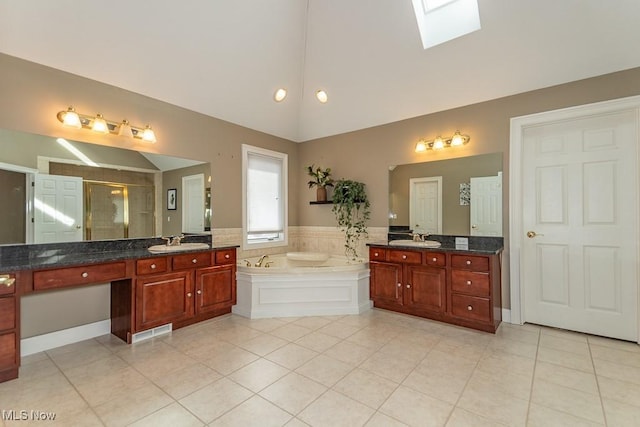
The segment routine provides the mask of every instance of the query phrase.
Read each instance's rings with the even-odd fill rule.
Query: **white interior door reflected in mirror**
[[[442,234],[442,176],[431,177],[413,178],[409,180],[410,219],[410,227],[414,233],[427,234]]]
[[[502,172],[499,172],[497,176],[479,177],[470,177],[470,235],[475,236],[502,236]]]
[[[182,231],[190,233],[200,233],[204,232],[205,202],[204,200],[205,194],[204,174],[199,174],[182,177]]]
[[[68,242],[82,240],[83,232],[83,182],[81,177],[62,176],[42,174],[35,174],[34,187],[33,215],[34,219],[34,243]]]

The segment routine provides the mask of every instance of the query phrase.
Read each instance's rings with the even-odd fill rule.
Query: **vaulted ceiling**
[[[257,130],[299,142],[378,125],[544,87],[640,66],[640,0],[479,0],[481,30],[424,51],[410,0],[157,0],[150,2],[124,0],[95,1],[59,0],[0,0],[0,52],[103,82]],[[287,87],[289,95],[282,103],[273,102],[273,94],[278,87]],[[330,100],[322,105],[313,96],[318,88],[326,90]]]

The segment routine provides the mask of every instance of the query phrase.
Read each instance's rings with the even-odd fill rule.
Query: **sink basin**
[[[407,246],[414,247],[433,248],[437,248],[441,246],[441,242],[427,240],[425,241],[401,240],[393,240],[389,242],[389,245],[394,246]]]
[[[205,249],[209,249],[209,245],[206,243],[182,243],[182,244],[175,246],[159,245],[155,245],[148,248],[148,251],[155,253],[160,253],[175,252],[193,250]]]

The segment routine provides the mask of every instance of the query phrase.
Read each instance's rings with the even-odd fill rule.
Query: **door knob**
[[[536,233],[535,231],[528,231],[526,234],[528,238],[533,238],[537,236],[543,236],[543,234]]]
[[[474,226],[473,224],[471,228],[473,229],[477,229],[477,225],[474,224]]]

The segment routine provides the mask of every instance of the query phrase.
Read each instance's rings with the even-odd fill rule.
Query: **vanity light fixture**
[[[65,111],[61,111],[57,113],[57,118],[63,125],[68,127],[89,129],[95,132],[106,134],[108,133],[116,135],[139,139],[149,142],[156,143],[156,137],[154,132],[148,124],[145,128],[131,125],[126,119],[119,122],[106,119],[99,113],[94,116],[87,115],[76,112],[72,105]]]
[[[426,141],[425,139],[421,139],[416,143],[415,150],[416,153],[424,152],[428,150],[437,150],[450,147],[462,146],[468,143],[471,138],[467,135],[460,134],[457,130],[452,137],[447,138],[443,138],[440,136],[431,141]]]

